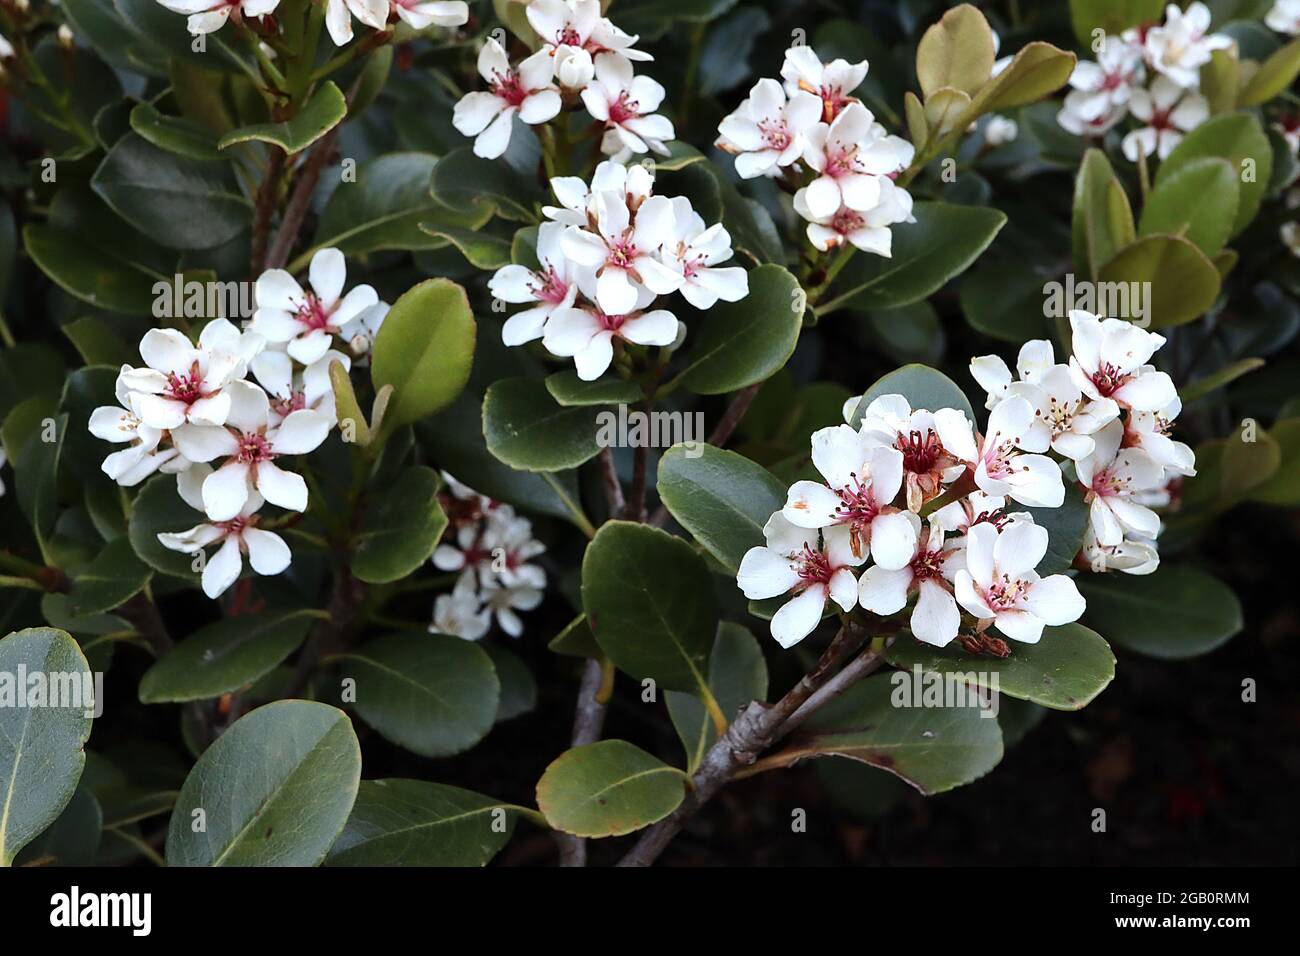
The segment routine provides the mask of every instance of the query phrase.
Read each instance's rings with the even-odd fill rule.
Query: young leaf
[[[1188,163],[1154,188],[1142,210],[1139,232],[1144,236],[1156,233],[1174,234],[1190,240],[1209,257],[1215,256],[1227,242],[1239,202],[1238,173],[1227,161],[1218,157],[1207,157]]]
[[[916,69],[918,80],[927,100],[940,88],[951,88],[972,96],[989,80],[995,56],[993,34],[983,14],[970,4],[962,4],[946,11],[939,22],[931,26],[922,37],[917,49]]]
[[[1146,235],[1130,244],[1102,266],[1099,277],[1101,282],[1134,283],[1149,283],[1150,294],[1145,304],[1150,327],[1163,328],[1185,324],[1206,313],[1213,305],[1219,293],[1221,281],[1215,265],[1191,241],[1172,235]]]
[[[1253,220],[1268,189],[1272,167],[1272,148],[1258,118],[1246,110],[1212,117],[1186,135],[1161,164],[1154,183],[1157,188],[1192,161],[1208,156],[1225,158],[1240,178],[1240,199],[1230,234],[1237,235]]]

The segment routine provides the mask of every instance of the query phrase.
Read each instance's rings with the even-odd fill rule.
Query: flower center
[[[240,437],[238,449],[235,456],[236,461],[242,464],[255,464],[261,461],[271,461],[275,455],[263,434],[256,434],[245,434]]]
[[[951,553],[937,549],[933,550],[921,550],[912,560],[910,567],[915,580],[935,579],[942,577],[942,566],[946,558]]]
[[[769,148],[779,151],[783,151],[789,147],[793,139],[784,121],[775,121],[768,119],[764,119],[758,125],[765,142]]]
[[[1131,492],[1131,476],[1119,476],[1113,467],[1105,469],[1094,476],[1090,490],[1098,496],[1103,497],[1128,496]]]
[[[310,331],[319,330],[331,331],[330,314],[324,307],[317,296],[312,293],[307,293],[305,301],[300,306],[296,314],[296,319]]]
[[[217,522],[216,526],[224,530],[227,536],[239,536],[248,528],[255,526],[258,520],[257,515],[251,515],[247,517],[238,516],[228,521],[222,522]]]
[[[1129,376],[1110,363],[1101,363],[1097,371],[1090,376],[1093,383],[1103,397],[1109,397],[1129,380]]]
[[[848,147],[834,147],[827,150],[827,162],[824,174],[835,178],[857,172],[857,159],[858,145]]]
[[[609,105],[609,121],[615,125],[620,125],[631,119],[637,118],[641,115],[638,101],[630,98],[630,93],[624,90],[614,102]]]
[[[809,545],[805,544],[802,550],[789,556],[804,588],[817,584],[824,584],[828,582],[833,573],[826,555],[820,551],[813,550]]]
[[[1015,609],[1019,601],[1029,589],[1029,583],[1020,579],[1012,580],[1008,575],[1003,574],[1000,580],[996,580],[987,588],[983,589],[983,596],[987,604],[995,611],[1003,611]]]
[[[842,207],[832,218],[830,226],[833,230],[841,235],[850,235],[864,227],[865,220],[859,213],[846,207]]]
[[[634,240],[631,229],[629,229],[619,238],[608,244],[607,264],[616,268],[625,269],[630,269],[639,252]]]
[[[557,31],[555,38],[555,45],[560,46],[582,47],[583,41],[575,26],[566,23],[561,29]]]
[[[503,100],[510,106],[519,107],[528,96],[528,92],[523,87],[519,76],[515,71],[511,70],[504,73],[495,72],[490,87],[495,96]]]
[[[936,434],[931,431],[924,435],[918,430],[912,430],[905,436],[900,433],[894,446],[903,454],[904,468],[910,472],[925,474],[933,471],[944,450]]]
[[[286,417],[293,412],[306,408],[305,393],[301,390],[292,390],[287,397],[279,397],[273,396],[270,403],[273,410],[282,417]]]
[[[529,284],[537,300],[556,305],[564,301],[568,292],[568,284],[561,280],[553,268],[548,267],[544,272],[534,274],[533,281]]]
[[[833,121],[850,101],[839,87],[823,85],[817,92],[823,102],[823,121],[829,124]]]
[[[202,375],[197,362],[192,363],[189,373],[184,374],[168,373],[166,390],[168,397],[186,404],[192,404],[205,396],[202,387]]]

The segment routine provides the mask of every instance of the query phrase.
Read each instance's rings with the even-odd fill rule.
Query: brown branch
[[[623,516],[628,520],[639,522],[645,520],[645,501],[648,463],[648,447],[644,444],[640,444],[634,450],[633,478],[627,503]]]
[[[341,125],[333,128],[312,147],[301,169],[265,263],[266,268],[282,268],[288,260],[296,241],[309,208],[311,199],[325,167],[331,158]]]
[[[266,268],[266,250],[272,216],[274,212],[280,179],[285,166],[287,155],[283,150],[273,144],[269,150],[268,163],[264,176],[257,193],[251,241],[250,272],[254,278],[258,277]]]
[[[586,661],[581,679],[571,740],[571,748],[596,742],[600,739],[607,710],[607,699],[601,694],[605,681],[605,667],[601,661],[593,658]],[[560,848],[560,867],[581,867],[587,865],[586,839],[569,834],[556,831],[555,836]]]
[[[638,867],[651,865],[682,828],[687,820],[700,809],[741,769],[755,762],[759,754],[779,738],[783,726],[827,681],[837,666],[859,646],[866,634],[855,624],[849,621],[840,631],[814,667],[774,706],[754,701],[742,711],[708,752],[692,779],[693,786],[679,807],[668,817],[644,831],[638,841],[619,863],[619,867]]]
[[[366,585],[353,577],[347,567],[341,567],[336,574],[326,609],[330,619],[319,621],[314,627],[296,663],[293,677],[284,697],[292,698],[302,693],[315,669],[325,655],[341,649],[356,627],[358,617],[368,593]]]
[[[598,455],[609,514],[611,518],[617,517],[624,511],[626,504],[613,459],[613,455],[610,447],[604,447]]]

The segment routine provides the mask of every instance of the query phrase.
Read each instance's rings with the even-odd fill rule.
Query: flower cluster
[[[375,30],[385,30],[390,21],[399,19],[417,31],[431,26],[454,27],[464,25],[468,20],[468,4],[463,0],[325,0],[325,27],[336,46],[344,46],[353,36],[352,17]],[[174,12],[186,15],[188,32],[194,36],[219,31],[232,16],[238,20],[267,17],[276,10],[281,0],[158,0],[161,5]],[[270,26],[270,21],[263,21],[262,30],[279,28]]]
[[[780,177],[796,189],[793,200],[795,211],[808,222],[807,238],[821,252],[848,242],[859,249],[883,256],[891,255],[891,225],[911,220],[912,196],[893,182],[897,174],[912,163],[914,145],[888,132],[853,94],[869,70],[867,61],[851,64],[841,58],[824,64],[812,48],[801,45],[787,50],[781,72],[785,85],[767,77],[758,81],[738,108],[720,122],[717,147],[735,156],[735,167],[741,178]]]
[[[1193,452],[1168,434],[1180,407],[1171,379],[1147,363],[1165,339],[1128,323],[1072,311],[1073,352],[1067,363],[1056,363],[1050,341],[1029,341],[1019,353],[1016,375],[996,356],[980,356],[971,362],[971,372],[988,393],[989,420],[982,435],[958,408],[913,409],[901,394],[880,395],[859,412],[857,398],[845,404],[845,423],[812,434],[812,461],[823,481],[797,481],[764,529],[766,543],[743,556],[737,585],[753,600],[793,594],[772,619],[772,635],[786,648],[805,638],[821,620],[828,598],[846,612],[858,606],[881,616],[899,614],[916,595],[909,621],[911,632],[923,642],[944,647],[963,631],[962,611],[971,617],[963,645],[1000,652],[999,645],[981,637],[990,626],[1012,641],[1037,642],[1044,627],[1076,621],[1085,606],[1071,577],[1059,574],[1042,577],[1034,570],[1048,550],[1048,531],[1011,503],[1033,508],[1059,508],[1066,499],[1062,461],[1076,474],[1091,516],[1082,554],[1094,569],[1147,573],[1159,563],[1154,544],[1161,525],[1152,507],[1169,502],[1169,482],[1195,473]]]
[[[478,641],[488,632],[493,617],[508,635],[519,638],[524,627],[516,611],[532,611],[542,600],[547,580],[544,569],[530,561],[546,551],[543,543],[533,537],[531,522],[516,513],[510,505],[491,500],[444,473],[445,488],[438,495],[451,524],[447,539],[456,542],[439,544],[431,561],[442,571],[460,572],[452,592],[437,596],[430,631]]]
[[[162,545],[187,554],[221,543],[216,556],[204,562],[201,585],[215,599],[238,578],[244,552],[258,574],[277,574],[289,564],[289,550],[278,536],[259,528],[259,510],[265,502],[296,513],[307,510],[308,488],[302,476],[282,467],[284,459],[314,451],[338,420],[327,370],[333,361],[350,368],[350,356],[331,347],[335,336],[361,340],[383,310],[372,287],[360,286],[343,296],[347,270],[341,252],[330,248],[317,253],[310,266],[312,292],[307,292],[284,270],[268,270],[256,285],[257,312],[244,332],[225,319],[212,320],[202,329],[197,344],[175,329],[150,329],[139,344],[144,367],[122,366],[116,382],[117,406],[97,407],[90,416],[89,429],[97,438],[126,446],[105,458],[102,471],[123,486],[134,486],[156,472],[177,473],[180,496],[209,519],[186,532],[158,535]]]
[[[1094,137],[1103,135],[1130,114],[1139,124],[1122,139],[1122,150],[1131,163],[1154,154],[1164,160],[1186,133],[1202,123],[1209,115],[1207,100],[1199,94],[1199,70],[1209,62],[1214,51],[1234,47],[1228,35],[1208,33],[1212,13],[1202,2],[1192,2],[1185,11],[1170,3],[1163,24],[1129,29],[1119,36],[1106,36],[1096,61],[1079,61],[1070,79],[1072,90],[1066,97],[1057,122],[1072,134]]]
[[[502,44],[490,37],[480,52],[477,67],[489,90],[469,93],[454,106],[453,126],[464,135],[475,137],[474,154],[484,158],[497,158],[507,151],[515,115],[527,125],[545,124],[556,117],[567,106],[581,102],[596,123],[603,127],[601,151],[622,163],[632,155],[652,152],[669,155],[665,142],[676,136],[670,119],[655,113],[665,96],[664,88],[650,77],[634,75],[633,61],[650,61],[652,56],[633,48],[638,38],[628,34],[601,15],[601,0],[533,0],[526,9],[527,20],[542,42],[542,48],[512,67]]]
[[[748,279],[744,268],[718,266],[732,257],[730,235],[720,223],[708,227],[686,198],[653,196],[653,175],[645,165],[605,161],[597,167],[590,185],[576,177],[557,177],[550,182],[559,205],[543,208],[549,220],[538,228],[537,271],[518,264],[501,267],[489,281],[490,292],[501,301],[531,306],[508,319],[502,332],[505,345],[520,345],[539,339],[555,357],[573,357],[579,378],[592,381],[604,373],[613,360],[616,342],[669,347],[679,342],[683,326],[671,311],[652,307],[659,296],[679,292],[694,308],[709,309],[719,300],[737,302],[748,294]]]

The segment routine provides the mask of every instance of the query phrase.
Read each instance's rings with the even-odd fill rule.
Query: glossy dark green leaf
[[[6,677],[8,703],[0,707],[0,867],[10,866],[18,852],[57,819],[74,795],[85,763],[84,745],[91,731],[92,713],[96,705],[89,667],[77,643],[65,632],[48,628],[33,628],[11,633],[0,641],[0,673]],[[29,675],[46,674],[44,702],[32,698],[33,685],[16,682],[21,667]]]
[[[594,457],[600,450],[598,439],[601,410],[590,406],[562,407],[554,400],[543,382],[529,379],[513,378],[497,381],[488,389],[484,399],[482,426],[488,451],[501,462],[515,469],[533,472],[554,472],[574,468]]]
[[[591,382],[581,380],[573,369],[569,369],[550,374],[545,380],[547,391],[558,404],[565,407],[579,407],[597,405],[632,404],[644,398],[642,390],[636,383],[614,376],[606,376]]]
[[[398,866],[473,867],[486,865],[510,840],[518,814],[492,798],[460,788],[418,780],[386,779],[361,782],[349,821],[324,862],[328,866]]]
[[[501,217],[517,221],[537,221],[535,206],[552,198],[513,172],[507,164],[482,159],[474,155],[471,147],[467,146],[449,153],[438,161],[432,180],[433,195],[444,205],[453,209],[464,209],[485,201],[490,202]]]
[[[259,707],[238,720],[200,756],[181,789],[170,821],[165,854],[170,866],[313,866],[321,863],[348,820],[360,783],[361,751],[350,720],[341,710],[314,701],[282,700]]]
[[[211,131],[188,119],[162,114],[152,103],[142,102],[133,107],[130,116],[130,124],[132,129],[151,144],[172,153],[192,159],[204,161],[219,161],[224,158],[218,147],[217,137]]]
[[[730,720],[749,702],[766,700],[768,686],[768,673],[762,650],[758,642],[744,626],[730,622],[721,622],[710,657],[708,672],[709,686],[723,714]],[[667,691],[664,696],[670,717],[687,753],[687,771],[693,773],[716,739],[716,731],[701,699],[693,694]]]
[[[621,740],[606,740],[568,750],[548,766],[537,786],[537,805],[553,828],[579,836],[597,838],[628,834],[663,819],[680,804],[686,792],[682,772],[665,764],[636,746]]]
[[[882,395],[899,394],[906,398],[913,409],[923,408],[933,411],[943,408],[954,408],[963,412],[973,424],[978,423],[968,399],[958,386],[944,374],[926,366],[911,363],[881,377],[861,397],[852,417],[852,424],[857,428],[871,402]]]
[[[1046,528],[1050,534],[1047,552],[1036,568],[1037,573],[1044,576],[1063,572],[1070,567],[1083,544],[1084,535],[1089,523],[1089,509],[1076,482],[1066,481],[1065,486],[1065,497],[1062,505],[1056,508],[1025,508],[1033,517],[1035,523]],[[1019,510],[1019,506],[1012,503],[1008,510]]]
[[[1214,265],[1196,245],[1186,239],[1171,235],[1146,235],[1130,244],[1102,266],[1099,278],[1102,283],[1129,283],[1128,289],[1150,289],[1145,306],[1150,327],[1163,328],[1185,324],[1205,314],[1213,305],[1220,291],[1221,279]],[[1133,318],[1138,316],[1118,316],[1122,318]]]
[[[311,624],[311,617],[300,612],[284,613],[263,612],[259,614],[225,618],[201,628],[178,643],[174,648],[153,664],[140,680],[138,695],[142,703],[150,704],[210,699],[240,690],[263,677],[301,645]]]
[[[332,82],[326,81],[319,86],[305,105],[288,121],[257,124],[230,131],[221,137],[218,146],[222,151],[238,143],[260,141],[276,145],[289,154],[297,153],[307,148],[343,120],[347,112],[347,103],[342,91]]]
[[[1096,277],[1102,266],[1135,239],[1134,219],[1127,195],[1104,152],[1094,148],[1085,153],[1075,181],[1072,218],[1073,256],[1075,265],[1089,277]]]
[[[704,559],[684,541],[650,526],[618,521],[604,523],[586,549],[582,567],[582,596],[588,622],[601,649],[620,668],[637,679],[652,678],[664,689],[698,693],[707,687],[707,660],[716,632],[717,612],[712,583]]]
[[[584,614],[576,618],[557,635],[548,642],[548,648],[556,653],[569,656],[597,658],[603,656],[603,652],[595,640]]]
[[[436,472],[426,466],[413,466],[405,471],[393,482],[369,495],[360,527],[352,540],[352,571],[360,580],[377,584],[395,581],[407,576],[429,559],[447,525],[447,519],[437,498],[440,480]]]
[[[128,537],[137,555],[146,563],[156,570],[197,584],[200,572],[194,568],[195,556],[167,549],[158,541],[157,534],[185,531],[205,521],[206,517],[181,499],[176,486],[177,479],[172,475],[157,475],[148,480],[136,497],[131,512],[128,528]]]
[[[490,658],[476,645],[459,638],[436,634],[398,633],[367,642],[344,655],[340,661],[341,678],[355,681],[355,702],[350,703],[359,716],[390,741],[428,758],[446,756],[464,751],[484,737],[495,723],[501,687]]]
[[[153,573],[152,569],[137,557],[129,541],[125,537],[109,542],[94,560],[76,569],[71,576],[71,589],[67,596],[70,612],[78,616],[93,615],[118,607],[145,587]]]

